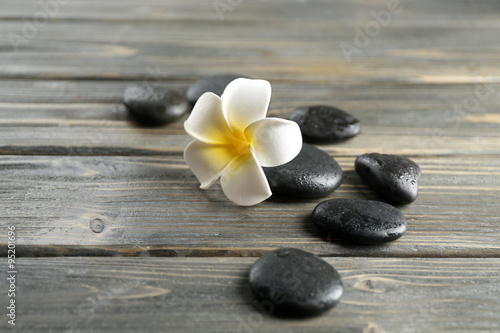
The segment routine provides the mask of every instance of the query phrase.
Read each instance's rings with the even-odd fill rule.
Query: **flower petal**
[[[194,138],[205,143],[218,144],[224,144],[229,142],[229,138],[233,136],[228,126],[222,110],[222,103],[220,97],[210,92],[207,92],[200,97],[194,107],[189,117],[184,123],[184,127],[187,133]]]
[[[272,193],[264,173],[253,154],[247,154],[247,155],[235,161],[229,168],[227,172],[222,175],[221,179],[221,183],[223,191],[228,198],[235,203],[242,206],[249,206],[257,204],[265,200],[270,197]]]
[[[256,80],[240,78],[233,81],[226,87],[222,96],[222,106],[225,117],[230,128],[237,137],[243,138],[243,132],[248,125],[258,120],[264,119],[266,115],[271,96],[271,86],[269,82],[264,80]]]
[[[302,136],[299,126],[295,122],[283,119],[275,118],[267,118],[253,123],[244,131],[247,138],[251,143],[252,149],[261,165],[267,167],[272,167],[284,164],[290,161],[298,155],[302,147]]]
[[[186,146],[184,153],[184,159],[201,184],[200,188],[207,188],[213,184],[225,170],[238,156],[232,146],[218,145],[207,144],[196,140]]]

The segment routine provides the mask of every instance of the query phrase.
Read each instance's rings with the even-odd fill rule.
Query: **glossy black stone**
[[[131,116],[136,120],[145,124],[152,125],[160,125],[176,121],[180,117],[187,112],[190,106],[182,95],[174,91],[167,88],[146,86],[133,86],[126,88],[124,94],[124,102]]]
[[[419,182],[421,171],[418,165],[410,159],[395,155],[384,155],[375,153],[360,155],[355,162],[355,170],[367,185],[389,202],[399,204],[407,204],[413,202],[417,198]]]
[[[275,194],[307,198],[321,197],[329,194],[339,187],[342,181],[342,170],[336,161],[325,152],[309,144],[303,144],[301,151],[292,161],[281,166],[269,168],[263,168],[273,193]]]
[[[250,289],[258,301],[256,305],[267,314],[290,317],[299,317],[317,315],[334,307],[342,297],[343,289],[341,278],[337,271],[332,266],[322,259],[306,251],[290,248],[283,248],[265,254],[252,265],[249,274]]]
[[[194,105],[199,98],[206,92],[212,92],[220,97],[229,83],[238,78],[248,78],[244,75],[232,74],[222,74],[202,78],[196,81],[187,89],[186,94],[186,98],[188,102]]]
[[[315,207],[312,214],[312,221],[319,231],[329,238],[339,238],[350,243],[361,244],[376,244],[395,240],[403,235],[406,230],[407,224],[405,216],[396,208],[383,202],[366,200],[352,199],[330,199],[322,202]]]
[[[355,136],[361,132],[361,124],[359,120],[346,112],[331,106],[317,105],[315,106],[305,106],[297,108],[290,116],[289,119],[296,122],[300,127],[304,141],[311,143],[331,143],[347,139]]]

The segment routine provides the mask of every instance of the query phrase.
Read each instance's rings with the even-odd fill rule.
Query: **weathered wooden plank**
[[[2,130],[2,135],[5,139],[0,148],[0,154],[5,155],[168,155],[181,155],[186,145],[193,139],[186,135],[181,124],[177,124],[162,128],[136,128],[132,125],[123,123],[124,127],[111,127],[112,122],[100,121],[91,121],[89,126],[66,126],[49,122],[40,127],[19,126],[7,127]],[[351,140],[337,144],[321,145],[322,149],[338,156],[356,156],[363,153],[376,151],[380,153],[395,154],[402,154],[410,156],[427,155],[478,155],[487,154],[496,155],[500,154],[500,132],[496,128],[456,129],[430,128],[393,128],[381,126],[364,126],[363,134]]]
[[[16,302],[17,306],[16,330],[24,332],[51,332],[55,331],[76,332],[144,332],[151,331],[174,332],[420,332],[492,332],[500,330],[500,288],[500,259],[405,259],[383,258],[326,258],[339,272],[342,277],[345,289],[342,300],[336,308],[319,317],[302,320],[286,320],[268,316],[269,306],[262,310],[254,306],[254,301],[247,284],[248,271],[255,258],[43,258],[20,259],[18,265]],[[4,291],[8,286],[3,278],[0,285]],[[2,320],[1,327],[7,327],[6,320]]]
[[[337,241],[321,237],[309,220],[313,207],[324,199],[341,197],[348,198],[379,199],[376,195],[365,186],[353,170],[354,157],[341,157],[337,158],[344,171],[343,185],[331,195],[323,199],[307,200],[273,198],[254,207],[239,207],[228,201],[217,184],[208,190],[199,190],[197,181],[180,156],[164,157],[61,157],[39,156],[1,156],[0,161],[0,176],[2,180],[0,200],[5,208],[2,212],[2,225],[13,225],[17,228],[20,253],[26,256],[55,255],[100,255],[239,256],[258,255],[274,247],[291,246],[302,248],[323,255],[347,256],[466,257],[482,256],[491,257],[500,256],[500,241],[498,193],[500,182],[500,160],[498,156],[418,157],[414,160],[420,164],[423,172],[419,197],[413,204],[401,207],[408,220],[408,230],[405,236],[394,242],[379,246],[348,246]],[[105,229],[99,233],[94,232],[88,223],[95,218],[101,219]]]
[[[55,18],[59,20],[120,21],[169,21],[174,20],[183,21],[191,19],[219,19],[212,2],[204,0],[192,0],[188,3],[183,0],[145,0],[138,3],[132,0],[110,0],[103,3],[90,0],[84,2],[57,0],[61,4]],[[316,22],[325,20],[331,15],[337,15],[340,22],[349,23],[360,17],[371,17],[368,10],[386,8],[389,2],[382,0],[375,0],[368,2],[354,2],[347,0],[319,0],[309,1],[305,4],[300,1],[295,1],[290,3],[285,0],[273,0],[265,3],[258,1],[250,1],[234,2],[232,11],[228,9],[225,20],[250,18],[248,11],[261,11],[261,16],[252,18],[256,20],[266,20],[273,16],[277,21],[290,21],[290,17],[296,21],[309,20]],[[500,8],[495,0],[483,0],[479,4],[466,0],[443,0],[438,2],[422,1],[415,3],[408,1],[402,0],[401,5],[409,11],[405,13],[407,21],[399,20],[398,24],[434,26],[454,26],[459,27],[466,22],[468,27],[477,27],[498,24],[495,9]],[[12,20],[22,20],[29,13],[34,13],[41,10],[46,11],[39,2],[32,0],[2,1],[2,12],[0,18]],[[479,15],[484,21],[475,21]],[[213,16],[207,17],[208,12],[212,12]],[[305,7],[309,10],[301,12]]]
[[[500,101],[500,86],[492,84],[450,84],[446,85],[385,83],[375,84],[342,84],[287,83],[273,82],[273,94],[269,116],[286,117],[298,106],[314,104],[332,104],[344,109],[359,118],[364,126],[362,134],[352,140],[333,145],[324,145],[324,149],[336,155],[354,156],[364,152],[375,151],[400,154],[417,155],[500,154],[500,118],[498,108]],[[144,128],[129,120],[122,102],[122,94],[126,86],[133,84],[149,84],[172,87],[182,93],[191,81],[150,82],[136,81],[111,81],[107,82],[77,81],[4,80],[0,92],[0,154],[85,155],[161,155],[180,154],[191,139],[184,132],[181,118],[177,123],[157,128]],[[486,97],[480,99],[475,96],[477,91]]]
[[[37,0],[2,4],[2,16],[8,19],[0,24],[0,48],[7,51],[0,53],[0,77],[140,79],[147,73],[147,67],[161,67],[163,77],[191,78],[203,74],[245,70],[252,75],[272,79],[324,82],[342,81],[473,82],[478,75],[492,76],[495,81],[500,81],[500,60],[497,56],[500,37],[497,15],[499,8],[495,0],[477,2],[465,1],[445,1],[437,4],[432,1],[402,1],[398,10],[379,29],[373,30],[365,40],[357,38],[357,28],[364,30],[369,21],[377,23],[371,13],[388,9],[388,0],[352,3],[348,1],[243,1],[224,14],[222,21],[214,10],[213,1],[184,2],[172,1],[123,2],[118,0],[108,2],[104,5],[98,2],[69,2],[58,10],[46,23],[36,15],[44,12]],[[346,51],[341,48],[342,43],[350,43],[351,49]],[[36,27],[31,31],[28,27],[30,23]]]
[[[470,102],[471,106],[469,112],[480,112],[499,104],[500,83],[492,81],[487,77],[476,76],[474,82],[450,83],[358,82],[346,82],[341,80],[323,83],[273,79],[263,76],[253,76],[253,72],[240,70],[239,73],[257,78],[269,80],[273,87],[271,103],[271,109],[285,109],[299,106],[304,103],[321,102],[351,103],[373,111],[380,105],[391,110],[398,108],[403,110],[428,111],[435,109],[453,109],[453,104],[462,104],[462,108],[467,109],[463,104],[468,99],[476,99],[479,103],[476,108],[471,107],[476,103]],[[122,104],[124,89],[131,85],[158,86],[171,88],[183,93],[194,80],[203,77],[201,73],[190,79],[182,79],[154,77],[146,73],[139,80],[84,80],[0,79],[1,110],[5,110],[9,107],[25,108],[34,112],[34,106],[41,105],[40,112],[46,112],[47,104],[62,107],[67,103],[70,107],[85,104]],[[383,104],[388,102],[399,103],[397,105]],[[36,105],[26,105],[32,103]]]
[[[29,35],[22,31],[43,11],[43,0],[1,1],[0,7],[0,155],[0,226],[16,226],[18,265],[18,331],[121,331],[286,332],[290,331],[361,332],[491,332],[500,330],[499,309],[500,208],[498,204],[500,179],[500,77],[498,0],[402,1],[403,10],[347,60],[340,47],[342,42],[355,44],[356,30],[374,19],[370,12],[387,9],[388,1],[243,1],[219,19],[211,1],[149,0],[69,1]],[[375,151],[413,156],[423,169],[420,196],[415,203],[401,208],[409,221],[407,234],[395,242],[379,246],[351,246],[319,235],[309,221],[310,212],[319,201],[273,198],[253,208],[236,207],[224,197],[219,185],[202,192],[180,156],[189,139],[182,129],[182,121],[159,128],[141,128],[127,119],[121,98],[125,86],[132,84],[166,85],[182,92],[199,76],[221,72],[237,72],[272,81],[271,116],[285,117],[296,107],[305,104],[333,104],[355,114],[364,123],[363,134],[342,144],[321,146],[338,160],[345,172],[343,185],[329,197],[379,199],[360,181],[353,169],[354,155]],[[206,258],[210,256],[252,257],[281,246],[294,246],[325,256],[342,274],[347,292],[338,308],[322,317],[301,321],[287,321],[261,316],[252,303],[245,276],[255,258]],[[38,256],[113,256],[117,258],[28,258]],[[146,258],[155,256],[196,256],[205,258]],[[6,280],[0,279],[0,290],[7,291]],[[410,257],[449,257],[445,259],[422,259]],[[0,244],[2,257],[7,248]]]

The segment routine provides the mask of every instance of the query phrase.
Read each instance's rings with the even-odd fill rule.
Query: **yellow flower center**
[[[234,149],[236,154],[239,155],[245,155],[249,153],[250,151],[250,147],[251,143],[247,140],[243,140],[236,137],[237,136],[232,136],[230,140],[230,143]]]

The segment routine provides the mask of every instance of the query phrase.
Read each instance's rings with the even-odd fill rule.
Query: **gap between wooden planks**
[[[319,234],[308,219],[316,204],[329,198],[352,198],[380,200],[361,180],[354,171],[354,157],[336,157],[345,173],[341,187],[327,197],[307,200],[274,197],[255,207],[238,207],[227,200],[218,184],[207,190],[200,190],[197,181],[180,156],[163,157],[73,156],[0,156],[0,165],[5,191],[0,192],[0,199],[5,205],[8,218],[4,224],[16,225],[20,256],[72,256],[76,255],[131,256],[256,256],[274,248],[288,246],[301,248],[323,256],[470,257],[500,257],[500,227],[498,223],[500,208],[497,202],[500,179],[500,162],[497,157],[488,156],[422,157],[413,158],[423,169],[419,198],[413,204],[399,207],[408,219],[408,232],[397,241],[377,246],[351,246]],[[90,228],[90,221],[99,218],[105,227],[97,234]]]

